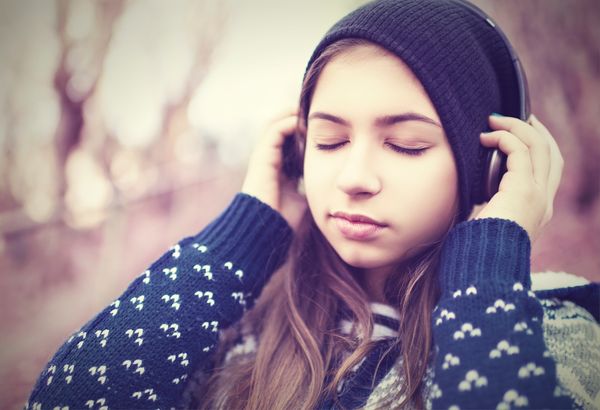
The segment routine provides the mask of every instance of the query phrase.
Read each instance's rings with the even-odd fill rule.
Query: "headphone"
[[[516,51],[504,33],[489,15],[473,4],[464,0],[454,0],[456,3],[461,4],[486,21],[489,25],[495,29],[497,33],[503,41],[510,55],[517,81],[518,93],[519,100],[517,110],[519,119],[523,121],[527,122],[531,113],[530,108],[530,98],[527,80],[525,72]],[[484,169],[484,189],[485,201],[489,201],[498,191],[500,182],[502,177],[507,171],[507,155],[497,148],[486,148],[488,152]],[[485,131],[492,131],[488,129]]]
[[[497,33],[503,41],[509,53],[514,69],[517,82],[519,100],[517,110],[519,119],[526,122],[528,121],[530,114],[530,98],[527,80],[525,72],[518,56],[514,48],[504,33],[489,15],[473,4],[465,0],[452,0],[465,7],[477,15],[495,29]],[[507,155],[497,148],[487,148],[486,163],[484,167],[483,185],[483,190],[485,197],[485,201],[489,201],[498,192],[500,183],[502,177],[507,171]],[[283,145],[283,170],[285,175],[289,178],[296,181],[302,176],[302,161],[301,148],[299,143],[299,138],[296,138],[292,135],[286,138]],[[489,128],[484,131],[493,131]]]

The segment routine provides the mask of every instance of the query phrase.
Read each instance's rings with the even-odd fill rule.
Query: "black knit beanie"
[[[484,169],[488,148],[480,144],[479,133],[488,130],[488,116],[493,112],[518,117],[519,99],[517,81],[509,52],[502,38],[486,20],[455,0],[375,0],[364,5],[345,16],[331,28],[317,46],[308,63],[305,75],[313,62],[327,46],[341,39],[353,37],[369,40],[394,53],[408,65],[423,85],[439,116],[455,157],[459,178],[460,200],[458,222],[466,220],[475,205],[484,202]]]

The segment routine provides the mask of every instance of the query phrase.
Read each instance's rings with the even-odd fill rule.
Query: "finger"
[[[537,184],[541,187],[547,187],[550,168],[550,159],[551,153],[550,146],[546,138],[540,135],[539,131],[529,124],[517,118],[511,117],[504,117],[490,116],[490,125],[495,129],[501,129],[506,130],[517,137],[528,147],[529,151],[534,178]]]
[[[297,124],[297,117],[293,116],[289,116],[278,121],[272,124],[271,125],[266,132],[266,133],[271,145],[278,148],[282,146],[287,136],[292,134],[295,132]]]
[[[549,200],[548,204],[552,212],[553,206],[553,202],[557,191],[561,181],[564,165],[564,161],[557,143],[552,135],[544,125],[532,114],[532,126],[538,130],[543,137],[547,139],[549,146],[550,144],[551,154],[550,167],[548,185],[548,196]]]
[[[549,143],[553,158],[556,158],[560,164],[564,164],[564,160],[557,143],[555,139],[549,131],[544,125],[536,116],[532,114],[531,116],[532,126],[540,132],[544,136],[546,137],[548,143]]]
[[[268,117],[266,123],[261,127],[262,131],[260,135],[264,138],[268,138],[271,133],[270,130],[275,126],[281,121],[293,117],[297,118],[299,111],[298,107],[293,106],[289,106],[284,110],[281,111],[275,115]]]
[[[290,116],[294,116],[298,115],[299,111],[299,107],[295,106],[289,106],[272,117],[272,122],[275,122],[286,118]]]
[[[283,114],[279,117],[272,118],[263,125],[262,130],[262,134],[265,139],[269,139],[273,137],[273,131],[277,130],[283,126],[287,127],[290,121],[297,121],[298,116],[289,111],[288,113]]]
[[[556,141],[546,127],[533,115],[532,124],[539,131],[543,138],[545,138],[550,147],[551,155],[550,163],[549,182],[553,190],[548,192],[555,193],[560,182],[564,166],[564,160]]]
[[[533,180],[533,171],[529,149],[521,140],[511,133],[505,130],[500,130],[481,134],[482,145],[489,147],[497,147],[507,155],[507,171],[514,172],[524,176]]]

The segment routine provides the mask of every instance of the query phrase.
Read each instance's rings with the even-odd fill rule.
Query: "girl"
[[[552,215],[552,205],[562,173],[562,157],[552,135],[533,115],[526,121],[516,118],[515,76],[509,54],[497,31],[463,4],[452,0],[379,0],[360,7],[334,25],[315,49],[305,74],[299,107],[274,120],[264,133],[252,157],[243,187],[222,214],[195,236],[182,239],[138,277],[123,294],[67,340],[42,372],[25,408],[221,408],[226,409],[401,408],[556,408],[593,407],[598,393],[598,284],[534,292],[529,269],[530,246]],[[468,219],[474,205],[484,201],[482,177],[486,151],[496,146],[509,157],[499,190],[472,219]],[[507,116],[488,116],[501,110]],[[489,125],[493,131],[480,134]]]

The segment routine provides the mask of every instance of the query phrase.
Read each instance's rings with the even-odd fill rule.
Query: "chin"
[[[346,252],[340,251],[336,249],[338,256],[346,263],[351,266],[355,268],[362,269],[373,269],[388,265],[393,262],[388,262],[383,258],[379,255],[369,254],[369,252],[362,252],[352,251]]]
[[[380,264],[368,263],[370,262],[356,261],[348,260],[344,259],[344,263],[345,262],[352,267],[356,269],[372,269],[378,265]]]

